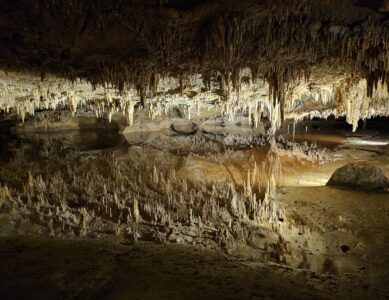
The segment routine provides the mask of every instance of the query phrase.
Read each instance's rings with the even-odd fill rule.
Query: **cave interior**
[[[0,266],[0,298],[7,299],[387,299],[389,295],[389,217],[389,0],[6,0],[2,0],[0,6]]]

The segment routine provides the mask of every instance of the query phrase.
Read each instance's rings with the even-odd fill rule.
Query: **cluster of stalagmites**
[[[278,219],[283,217],[283,210],[270,200],[274,195],[277,182],[281,175],[281,166],[274,143],[265,161],[257,164],[254,159],[243,186],[239,186],[232,182],[206,184],[179,177],[174,169],[159,168],[155,165],[144,166],[134,157],[129,164],[122,164],[119,157],[107,157],[103,154],[83,159],[84,167],[81,172],[76,164],[59,164],[57,170],[52,175],[36,173],[33,162],[28,166],[29,172],[23,176],[9,175],[8,181],[0,186],[0,206],[11,215],[20,214],[28,223],[43,227],[52,236],[66,237],[77,236],[87,236],[94,237],[107,233],[135,241],[139,239],[144,240],[198,244],[215,246],[244,241],[248,238],[250,227],[263,226],[276,231],[279,225]],[[16,167],[19,162],[15,159],[7,168]]]

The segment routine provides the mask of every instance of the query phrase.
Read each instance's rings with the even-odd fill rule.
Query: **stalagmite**
[[[292,137],[293,141],[295,140],[296,128],[296,122],[294,119],[293,124],[293,139]]]
[[[88,214],[87,209],[86,211],[85,207],[82,207],[80,213],[80,234],[81,236],[85,236],[87,234],[88,230],[87,231]]]
[[[69,91],[68,98],[70,110],[73,116],[75,115],[77,108],[77,101],[76,96],[74,91]]]
[[[134,221],[137,223],[139,223],[140,219],[138,204],[138,200],[136,199],[134,199],[133,202],[133,213]]]

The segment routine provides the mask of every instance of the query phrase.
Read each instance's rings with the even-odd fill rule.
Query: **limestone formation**
[[[217,250],[222,257],[256,269],[263,265],[277,271],[276,281],[283,280],[290,270],[304,274],[307,270],[325,273],[332,289],[341,291],[337,298],[353,298],[347,293],[351,288],[335,284],[338,271],[353,275],[364,294],[374,291],[370,298],[389,295],[370,286],[382,272],[386,257],[376,253],[388,247],[383,222],[363,227],[348,213],[382,215],[373,209],[385,209],[389,183],[387,119],[389,115],[389,0],[38,0],[2,0],[0,6],[0,237],[43,237],[51,240],[102,241],[128,247],[129,251],[114,256],[117,263],[143,255],[139,250],[148,242],[164,244],[164,249],[175,244],[189,245],[204,252]],[[349,209],[367,194],[379,204]],[[334,169],[349,162],[335,172],[326,185],[352,187],[353,191],[324,186]],[[333,201],[332,195],[356,198],[355,202]],[[313,198],[307,186],[314,186],[320,194],[320,202]],[[151,267],[164,268],[164,262],[148,258]],[[66,275],[54,273],[52,281],[61,280]],[[376,243],[368,236],[371,230],[377,238]],[[351,162],[364,157],[369,163]],[[123,263],[121,270],[134,270]],[[125,276],[116,283],[129,282]],[[103,279],[112,284],[115,277]],[[78,267],[61,260],[60,264]],[[165,280],[159,287],[170,286]],[[249,299],[260,295],[249,293]],[[309,274],[316,281],[315,273]]]
[[[0,48],[2,66],[0,94],[0,111],[19,115],[24,120],[39,110],[68,108],[74,116],[82,106],[109,120],[122,113],[129,125],[135,124],[138,114],[147,114],[151,120],[177,110],[183,118],[188,120],[222,115],[229,121],[245,116],[254,128],[267,119],[272,132],[276,131],[287,117],[297,120],[308,117],[346,116],[354,132],[360,119],[388,115],[388,59],[389,30],[386,13],[387,1],[379,0],[373,5],[350,0],[302,1],[229,1],[204,2],[188,1],[188,9],[183,9],[176,3],[161,2],[157,9],[150,1],[139,3],[105,3],[86,1],[77,4],[65,1],[45,1],[39,5],[31,4],[22,12],[9,1],[4,2],[0,17],[3,21],[0,34],[5,42]],[[35,19],[36,23],[27,27],[21,25]],[[62,28],[57,34],[53,28]],[[13,20],[20,20],[15,26]]]

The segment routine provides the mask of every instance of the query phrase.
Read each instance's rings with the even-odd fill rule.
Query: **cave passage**
[[[0,11],[0,261],[0,299],[385,299],[389,297],[389,235],[386,229],[389,225],[389,1],[317,0],[187,0],[108,1],[104,0],[3,0]]]

